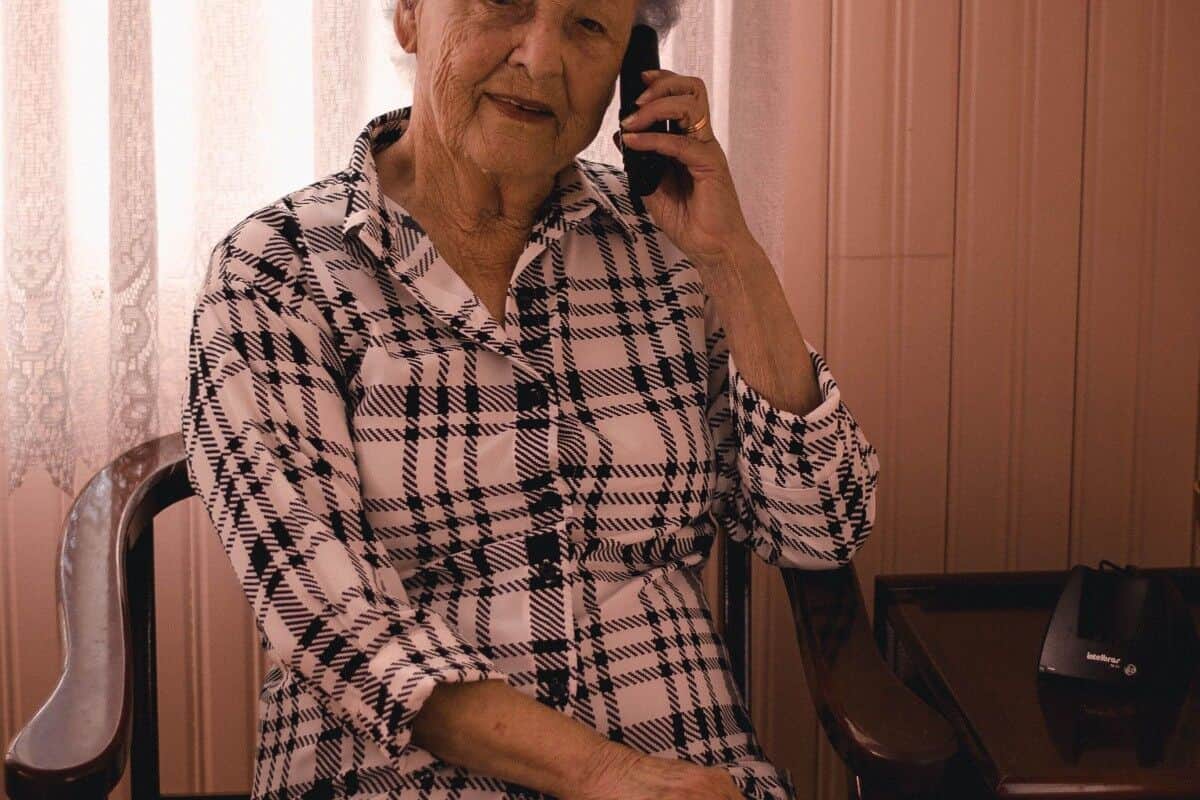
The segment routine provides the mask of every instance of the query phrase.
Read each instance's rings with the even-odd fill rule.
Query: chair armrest
[[[56,587],[61,642],[65,651],[63,673],[48,699],[13,739],[5,756],[6,791],[15,800],[106,797],[119,780],[129,755],[133,681],[133,653],[129,604],[126,592],[126,556],[157,513],[169,504],[194,494],[187,479],[181,433],[175,433],[132,447],[98,472],[75,499],[66,518],[58,552]]]
[[[906,687],[887,666],[874,642],[854,564],[828,570],[780,569],[790,600],[809,690],[820,721],[833,748],[864,784],[885,786],[901,794],[932,793],[941,781],[945,767],[958,750],[955,732],[947,721]]]

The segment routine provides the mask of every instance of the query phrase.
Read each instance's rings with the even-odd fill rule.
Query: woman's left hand
[[[702,79],[661,69],[643,73],[648,87],[638,110],[628,117],[629,121],[613,140],[635,150],[656,151],[669,157],[667,168],[656,191],[641,199],[654,221],[680,250],[699,266],[723,263],[734,250],[754,240],[746,224],[724,151],[712,132],[706,88]],[[694,134],[681,134],[645,131],[654,122],[670,119],[682,130],[707,117],[710,123]]]

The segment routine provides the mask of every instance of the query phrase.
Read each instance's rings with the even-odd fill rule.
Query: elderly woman
[[[392,15],[396,40],[418,60],[414,104],[374,117],[357,137],[348,166],[249,214],[215,246],[193,319],[183,426],[189,472],[248,600],[272,666],[261,689],[253,798],[335,797],[644,799],[793,798],[792,777],[764,757],[698,577],[720,529],[770,564],[823,570],[847,563],[872,529],[878,458],[848,410],[824,360],[800,334],[770,263],[746,225],[700,79],[664,70],[649,74],[639,110],[624,122],[626,147],[659,151],[675,160],[663,183],[635,214],[623,170],[576,156],[598,133],[635,22],[671,23],[677,10],[668,0],[405,0]],[[664,118],[678,120],[687,135],[643,131]]]

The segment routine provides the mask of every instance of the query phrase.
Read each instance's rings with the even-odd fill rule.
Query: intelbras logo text
[[[1095,653],[1091,651],[1086,651],[1086,659],[1090,661],[1099,661],[1113,666],[1117,666],[1121,663],[1121,658],[1100,653]]]

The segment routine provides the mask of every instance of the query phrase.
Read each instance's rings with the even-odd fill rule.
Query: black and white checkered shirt
[[[515,267],[502,326],[441,256],[418,223],[381,190],[372,154],[403,135],[411,106],[379,114],[358,134],[348,166],[249,214],[216,245],[194,311],[182,421],[189,475],[239,579],[272,663],[259,698],[259,735],[252,791],[254,798],[400,797],[481,799],[543,796],[526,788],[447,763],[411,741],[411,722],[437,683],[497,679],[641,752],[726,768],[747,798],[793,798],[792,777],[766,759],[736,686],[699,577],[720,526],[770,564],[823,570],[846,563],[870,534],[879,459],[847,408],[825,360],[806,342],[825,400],[803,417],[774,407],[741,378],[698,272],[647,216],[633,213],[623,170],[580,158],[562,172]]]

